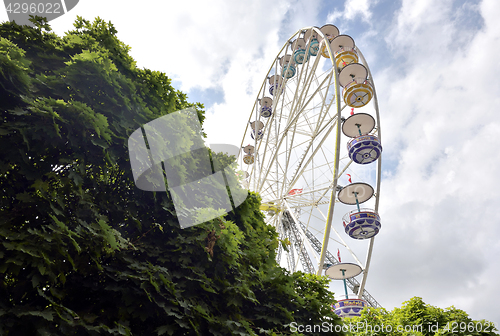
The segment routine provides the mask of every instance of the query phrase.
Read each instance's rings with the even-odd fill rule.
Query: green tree
[[[343,320],[354,335],[414,335],[419,336],[450,335],[473,335],[477,336],[496,335],[498,331],[493,323],[485,320],[472,320],[465,311],[452,307],[444,309],[432,306],[423,302],[422,298],[418,297],[414,297],[408,301],[404,302],[402,308],[396,308],[389,312],[383,308],[368,308],[363,310],[360,317],[355,317]]]
[[[250,194],[246,201],[233,212],[185,230],[180,229],[172,201],[168,193],[145,192],[135,187],[128,157],[127,139],[138,127],[163,115],[189,107],[195,108],[202,123],[205,117],[202,104],[189,103],[185,94],[173,88],[169,78],[163,73],[137,68],[127,46],[117,39],[114,26],[99,19],[92,23],[81,18],[76,21],[74,30],[61,37],[51,33],[50,27],[43,19],[35,18],[35,28],[8,23],[0,24],[0,259],[0,335],[228,335],[291,334],[289,326],[292,322],[299,324],[341,323],[330,308],[333,299],[325,278],[299,273],[289,274],[275,263],[275,250],[278,244],[276,230],[264,224],[258,195]],[[177,161],[181,179],[197,168],[197,156]],[[211,158],[223,164],[231,162],[228,158],[217,154]],[[200,196],[210,206],[210,194]],[[200,209],[196,214],[202,218],[207,210]]]

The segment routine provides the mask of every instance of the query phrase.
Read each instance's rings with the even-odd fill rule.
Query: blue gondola
[[[298,64],[301,64],[308,61],[309,57],[309,55],[306,56],[306,54],[305,49],[296,49],[293,55],[294,62]]]
[[[292,44],[292,50],[294,50],[293,57],[293,61],[297,64],[303,64],[303,63],[308,61],[309,57],[309,53],[306,54],[306,50],[305,49],[307,45],[307,44],[303,38],[297,38]]]
[[[283,81],[282,77],[278,75],[274,75],[269,78],[269,93],[272,95],[274,95],[275,91],[279,88],[278,87],[283,85],[282,81]],[[283,87],[282,87],[281,92],[282,94],[283,92]]]
[[[310,41],[309,52],[310,55],[312,56],[316,56],[318,54],[319,50],[319,43],[317,39],[314,39]]]
[[[271,107],[263,106],[261,108],[261,112],[260,112],[262,117],[265,118],[269,118],[272,114],[272,109]]]
[[[351,140],[348,144],[348,149],[349,157],[355,162],[359,164],[368,164],[377,160],[380,156],[382,151],[382,147],[379,140],[376,136],[372,135],[363,135],[355,138]]]
[[[347,146],[349,157],[355,162],[359,164],[368,164],[374,162],[381,156],[382,148],[380,141],[376,135],[369,134],[375,127],[375,121],[373,117],[366,113],[358,113],[352,115],[343,122],[342,129],[343,133],[352,139],[348,142]]]
[[[293,77],[295,75],[296,71],[296,69],[294,65],[290,64],[283,66],[282,72],[282,76],[285,78],[289,79]]]
[[[257,135],[255,138],[255,132],[253,129],[251,133],[251,138],[254,139],[256,138],[257,141],[260,141],[263,137],[264,133],[263,130],[259,130],[257,133]]]
[[[338,300],[334,306],[334,310],[337,315],[342,318],[349,317],[354,317],[361,316],[361,310],[368,306],[367,302],[361,299],[345,299],[343,300]]]
[[[261,110],[260,111],[261,117],[265,118],[269,118],[272,114],[272,108],[273,100],[269,97],[264,97],[258,100],[261,106]]]
[[[378,234],[381,228],[381,224],[380,217],[376,212],[370,209],[361,209],[352,211],[345,215],[343,219],[343,223],[345,231],[351,238],[360,240],[364,239],[368,239],[373,237]]]

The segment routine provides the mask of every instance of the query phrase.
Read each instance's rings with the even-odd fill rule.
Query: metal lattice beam
[[[304,246],[304,243],[300,237],[300,233],[296,225],[297,225],[288,211],[284,211],[282,219],[282,224],[285,232],[288,232],[289,240],[294,246],[300,260],[303,268],[306,273],[314,273],[314,267],[309,255],[307,251]]]

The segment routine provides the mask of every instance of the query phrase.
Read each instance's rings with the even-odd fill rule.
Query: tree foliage
[[[191,106],[197,110],[201,122],[205,118],[202,104],[189,103],[185,94],[173,88],[168,77],[160,72],[137,68],[127,46],[117,39],[114,26],[99,19],[92,23],[79,17],[73,29],[62,38],[52,33],[46,21],[35,17],[35,28],[8,23],[0,24],[0,259],[0,333],[6,335],[225,335],[290,334],[289,323],[301,324],[340,323],[330,307],[333,300],[325,278],[299,273],[289,274],[275,263],[275,251],[278,244],[276,230],[264,224],[258,195],[252,194],[235,211],[200,225],[181,230],[177,222],[175,209],[168,193],[144,192],[135,187],[128,158],[127,138],[140,126],[163,115]],[[188,162],[178,162],[187,175],[189,167],[196,167],[196,156]],[[227,158],[214,154],[213,159],[228,164]]]
[[[396,308],[389,312],[383,308],[368,308],[363,310],[360,317],[349,318],[344,321],[349,327],[351,332],[355,335],[408,335],[423,336],[446,335],[472,335],[476,336],[497,335],[498,331],[493,323],[485,320],[472,320],[465,311],[452,307],[444,309],[432,306],[423,302],[422,298],[418,297],[414,297],[408,301],[404,302],[402,308]]]

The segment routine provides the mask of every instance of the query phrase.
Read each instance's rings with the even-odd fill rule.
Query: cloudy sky
[[[300,28],[333,23],[343,33],[352,36],[368,61],[375,81],[380,104],[383,147],[383,175],[380,206],[382,229],[376,240],[366,289],[388,310],[415,296],[421,296],[426,303],[444,308],[453,305],[468,312],[475,319],[484,318],[500,324],[500,272],[500,221],[495,213],[500,210],[499,174],[500,156],[497,151],[500,132],[500,67],[497,57],[500,53],[500,0],[332,0],[172,1],[112,1],[82,0],[69,14],[50,22],[58,35],[70,30],[77,14],[91,20],[97,16],[113,23],[117,29],[119,38],[132,48],[131,54],[140,66],[164,72],[173,79],[174,86],[188,94],[190,100],[204,103],[208,116],[205,125],[209,143],[231,143],[239,145],[256,96],[266,73],[284,42]],[[0,21],[8,20],[6,12],[0,11]]]

